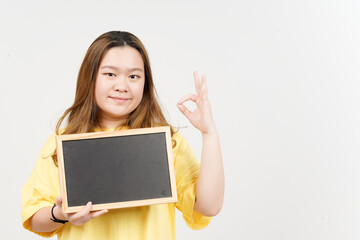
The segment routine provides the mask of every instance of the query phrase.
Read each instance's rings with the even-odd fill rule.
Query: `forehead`
[[[144,69],[144,64],[143,59],[139,51],[136,49],[132,47],[128,46],[125,46],[121,47],[114,47],[108,50],[105,54],[100,64],[100,67],[106,65],[111,65],[115,67],[121,68],[125,67],[126,68],[139,68]]]

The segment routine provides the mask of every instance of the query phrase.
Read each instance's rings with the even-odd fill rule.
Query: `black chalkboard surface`
[[[67,213],[80,211],[90,200],[93,204],[92,210],[108,209],[177,202],[173,159],[172,154],[170,127],[148,128],[125,130],[110,132],[100,132],[79,134],[57,135],[57,148],[61,193],[63,200],[63,211]]]

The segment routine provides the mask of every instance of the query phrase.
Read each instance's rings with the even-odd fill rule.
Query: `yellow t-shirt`
[[[183,136],[176,132],[173,137],[177,144],[173,149],[173,155],[177,190],[178,202],[174,204],[166,204],[109,210],[109,212],[97,218],[93,219],[81,226],[74,226],[70,223],[66,223],[54,232],[42,233],[32,230],[29,223],[29,218],[42,208],[46,207],[50,207],[54,204],[56,197],[60,195],[59,176],[58,169],[53,162],[51,156],[56,147],[55,134],[49,137],[44,146],[38,158],[35,166],[31,174],[22,191],[21,199],[23,227],[43,237],[50,237],[57,234],[58,239],[65,240],[73,239],[80,240],[82,239],[87,240],[110,239],[119,240],[123,239],[140,240],[148,240],[152,239],[161,240],[167,240],[176,239],[175,232],[175,207],[182,212],[184,220],[189,227],[193,229],[201,229],[207,226],[211,219],[196,212],[193,209],[195,198],[195,189],[200,168],[200,164],[191,148]]]

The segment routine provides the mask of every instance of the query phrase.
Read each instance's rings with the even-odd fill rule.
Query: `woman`
[[[224,190],[224,178],[219,138],[213,120],[210,106],[207,96],[207,90],[205,77],[200,78],[194,73],[195,84],[197,94],[189,94],[183,97],[178,103],[178,108],[201,133],[203,142],[201,158],[201,165],[185,139],[171,127],[173,145],[173,153],[178,199],[177,204],[168,204],[110,210],[91,211],[91,201],[80,212],[69,214],[62,213],[57,166],[55,139],[55,134],[68,134],[98,131],[110,131],[137,128],[160,126],[169,126],[157,102],[148,55],[141,41],[131,33],[126,32],[112,31],[99,36],[88,49],[79,72],[74,104],[65,112],[58,122],[55,133],[47,141],[41,152],[34,169],[22,192],[22,211],[23,227],[42,236],[48,237],[56,234],[61,239],[175,239],[175,227],[174,206],[182,212],[186,223],[193,229],[200,229],[207,226],[211,216],[216,216],[222,206]],[[190,100],[196,103],[197,109],[191,112],[182,104]],[[66,127],[60,131],[60,126],[66,117],[68,117]]]

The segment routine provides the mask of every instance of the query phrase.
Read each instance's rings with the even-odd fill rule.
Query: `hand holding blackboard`
[[[100,216],[108,212],[108,210],[107,209],[95,211],[91,211],[92,207],[92,203],[88,202],[84,208],[78,212],[76,213],[64,213],[62,209],[62,197],[60,196],[56,198],[55,203],[56,201],[56,206],[53,210],[53,213],[56,218],[62,220],[68,220],[72,225],[76,226],[80,226],[92,219]]]
[[[91,211],[97,210],[177,202],[177,200],[170,130],[169,126],[150,128],[135,129],[110,132],[104,132],[64,135],[57,136],[57,145],[61,193],[63,199],[62,208],[64,213],[68,213],[81,211],[90,200],[93,205]]]

